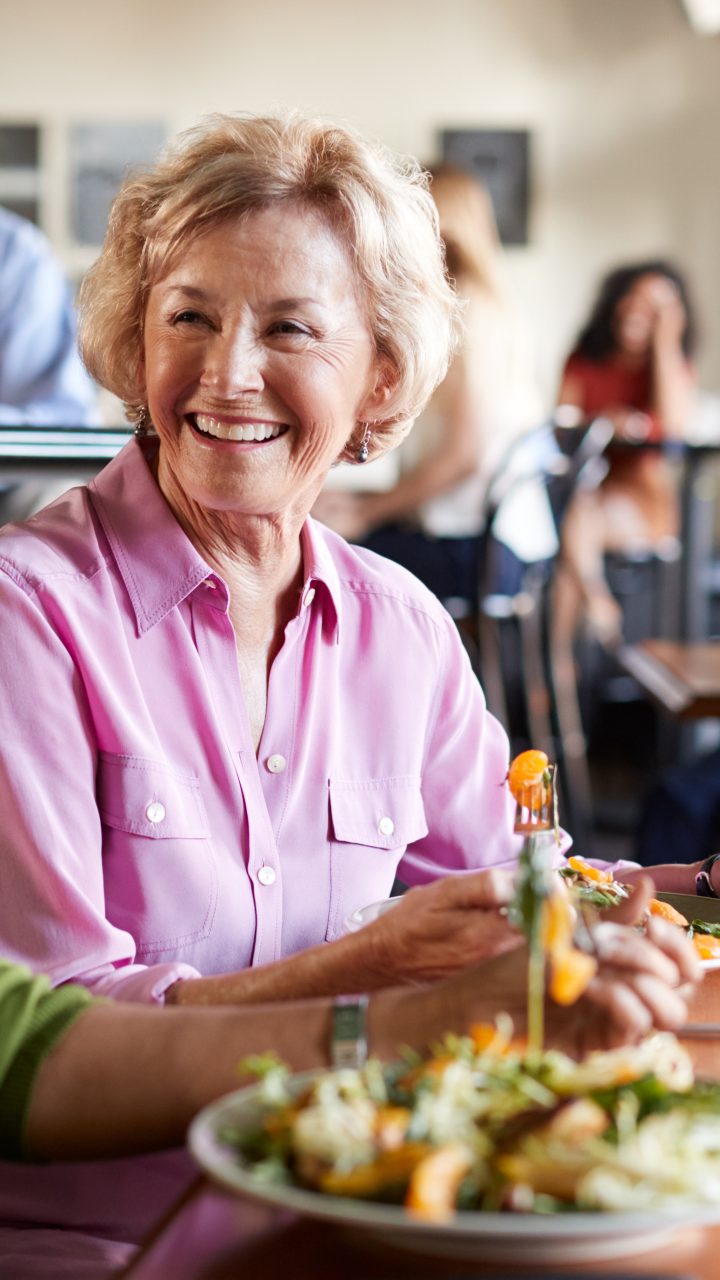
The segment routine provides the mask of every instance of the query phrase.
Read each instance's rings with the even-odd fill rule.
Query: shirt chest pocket
[[[327,936],[330,940],[344,933],[344,920],[352,911],[389,896],[397,868],[407,846],[423,838],[428,832],[419,779],[412,776],[364,780],[331,780],[329,786],[330,826],[330,904]]]
[[[108,920],[135,937],[138,959],[166,952],[181,959],[181,948],[208,937],[217,904],[218,878],[198,779],[162,763],[141,758],[101,753],[97,779],[97,802],[103,829],[103,870]]]

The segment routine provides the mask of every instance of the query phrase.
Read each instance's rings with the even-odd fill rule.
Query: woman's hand
[[[656,347],[672,346],[680,348],[687,321],[685,309],[677,288],[671,280],[660,277],[654,282],[652,298],[654,304],[653,341]]]
[[[594,936],[599,970],[580,999],[571,1007],[561,1008],[548,999],[546,1013],[546,1042],[576,1055],[591,1050],[635,1042],[652,1029],[679,1030],[687,1016],[687,1001],[701,973],[697,956],[679,928],[653,917],[644,937],[629,927],[643,916],[654,886],[646,876],[629,901],[612,910],[613,920],[597,924]],[[499,1011],[507,1011],[521,1035],[525,1029],[527,1009],[527,948],[523,945],[472,970],[468,969],[413,996],[407,1010],[400,1003],[394,1012],[396,1038],[403,1034],[407,1043],[424,1044],[448,1030],[462,1033],[478,1022],[492,1022]],[[410,1015],[410,1025],[406,1027],[398,1019]],[[505,878],[506,873],[485,873]],[[501,883],[495,889],[504,892]]]
[[[575,1036],[578,1049],[609,1048],[622,1043],[633,1043],[654,1029],[675,1031],[681,1028],[687,1016],[687,999],[701,973],[698,960],[691,946],[678,927],[659,919],[649,921],[645,937],[623,926],[604,922],[595,929],[595,944],[599,968],[577,1009]]]
[[[656,917],[647,919],[644,937],[631,928],[646,915],[647,906],[656,886],[646,874],[638,879],[632,897],[607,913],[607,918],[594,928],[593,938],[599,969],[574,1011],[574,1024],[570,1026],[576,1047],[581,1049],[611,1047],[617,1044],[636,1041],[653,1029],[678,1030],[686,1019],[688,998],[702,974],[696,951],[678,927]]]
[[[499,868],[463,875],[449,876],[422,887],[409,890],[396,906],[362,931],[371,971],[386,984],[436,981],[502,953],[521,944],[521,937],[499,910],[510,903],[514,889],[514,873]]]

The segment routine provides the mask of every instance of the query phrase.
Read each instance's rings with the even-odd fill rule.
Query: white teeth
[[[198,428],[205,433],[212,435],[216,438],[238,442],[261,441],[277,437],[281,431],[281,425],[277,423],[250,423],[233,425],[221,422],[211,417],[198,414],[195,419]]]

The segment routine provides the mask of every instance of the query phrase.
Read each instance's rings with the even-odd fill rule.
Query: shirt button
[[[145,815],[148,821],[153,824],[158,824],[162,822],[166,815],[166,810],[164,805],[160,801],[155,801],[148,804],[145,811]]]
[[[280,754],[273,754],[268,757],[266,764],[268,770],[272,773],[277,774],[281,773],[286,769],[287,765],[286,759]]]
[[[305,608],[312,604],[316,594],[315,587],[310,587],[306,593],[304,598],[304,602]]]
[[[276,874],[273,868],[269,866],[263,866],[258,870],[257,877],[259,882],[265,886],[269,886],[275,883],[276,878]]]
[[[389,816],[383,816],[378,823],[378,831],[384,836],[391,836],[394,831],[394,822]]]

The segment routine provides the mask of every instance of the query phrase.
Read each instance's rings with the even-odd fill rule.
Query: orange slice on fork
[[[533,812],[537,811],[550,803],[552,797],[551,778],[549,771],[549,759],[545,752],[536,749],[532,749],[521,753],[512,761],[507,776],[507,782],[511,793],[517,804]]]

